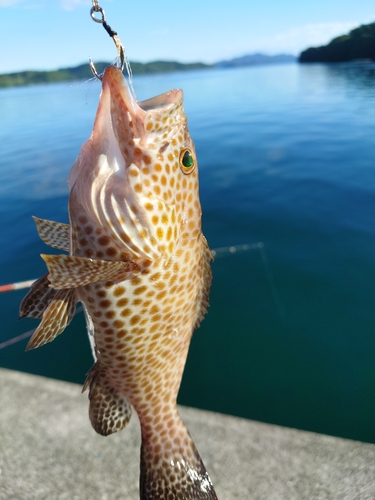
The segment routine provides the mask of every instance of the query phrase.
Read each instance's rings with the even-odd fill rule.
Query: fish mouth
[[[102,81],[102,90],[93,131],[89,140],[82,146],[80,154],[70,172],[68,181],[72,198],[79,200],[88,217],[97,225],[105,229],[129,256],[130,260],[156,259],[168,255],[156,238],[154,226],[151,221],[151,214],[156,214],[162,211],[169,214],[171,220],[175,209],[172,197],[165,199],[158,193],[152,189],[153,166],[158,164],[161,148],[172,141],[186,123],[186,117],[183,111],[183,91],[173,90],[139,103],[132,95],[121,71],[112,65],[105,69]]]
[[[182,100],[182,91],[174,89],[170,91],[154,97],[140,102],[139,105],[143,111],[149,111],[166,108],[167,106],[175,104]]]
[[[108,66],[104,72],[102,82],[104,94],[108,89],[111,96],[111,99],[115,104],[116,109],[122,108],[128,112],[132,121],[134,138],[140,138],[142,143],[144,138],[150,130],[150,127],[146,128],[146,122],[160,119],[172,114],[173,109],[182,106],[183,96],[182,90],[178,89],[174,89],[149,99],[138,102],[132,94],[120,69],[114,66]],[[171,126],[170,122],[167,126]]]

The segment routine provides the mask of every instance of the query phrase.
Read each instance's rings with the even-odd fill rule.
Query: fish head
[[[183,106],[183,91],[175,90],[138,103],[131,93],[124,77],[118,68],[109,65],[105,71],[102,80],[102,91],[92,135],[84,145],[70,173],[68,182],[71,191],[70,210],[72,214],[72,204],[79,204],[89,219],[108,233],[133,260],[164,258],[169,259],[175,252],[182,234],[187,238],[184,228],[189,226],[190,235],[198,236],[200,229],[201,212],[198,189],[198,169],[194,145],[189,133]]]

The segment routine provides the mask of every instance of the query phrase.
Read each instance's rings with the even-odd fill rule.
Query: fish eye
[[[179,160],[181,169],[183,173],[188,174],[192,173],[195,167],[195,160],[191,149],[189,148],[183,148],[180,153],[180,158]]]

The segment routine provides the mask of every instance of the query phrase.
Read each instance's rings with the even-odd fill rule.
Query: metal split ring
[[[90,10],[90,15],[93,20],[98,23],[100,23],[102,24],[106,22],[105,13],[103,9],[97,5],[94,5]],[[100,12],[102,17],[100,19],[96,17],[95,16],[95,12]]]

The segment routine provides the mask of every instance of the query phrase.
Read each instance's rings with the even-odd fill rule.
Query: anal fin
[[[49,272],[48,278],[53,288],[58,289],[74,288],[86,285],[90,283],[112,280],[121,280],[138,274],[138,266],[134,263],[130,261],[125,262],[121,261],[116,262],[112,261],[96,260],[68,255],[48,255],[42,254],[41,256],[46,262]]]
[[[131,407],[126,398],[121,395],[112,387],[107,378],[104,369],[101,369],[97,361],[90,370],[87,376],[82,392],[89,388],[89,398],[90,402],[89,415],[91,423],[96,432],[104,436],[109,435],[122,429],[127,425],[131,417]]]
[[[34,221],[37,227],[38,233],[41,239],[48,245],[54,248],[69,252],[70,244],[70,225],[53,221],[38,218],[33,216]]]
[[[54,340],[57,336],[63,332],[66,327],[71,321],[74,316],[76,303],[75,292],[74,290],[60,290],[56,292],[54,297],[50,302],[43,314],[42,320],[38,327],[33,334],[26,347],[26,350],[34,349],[39,347]]]

